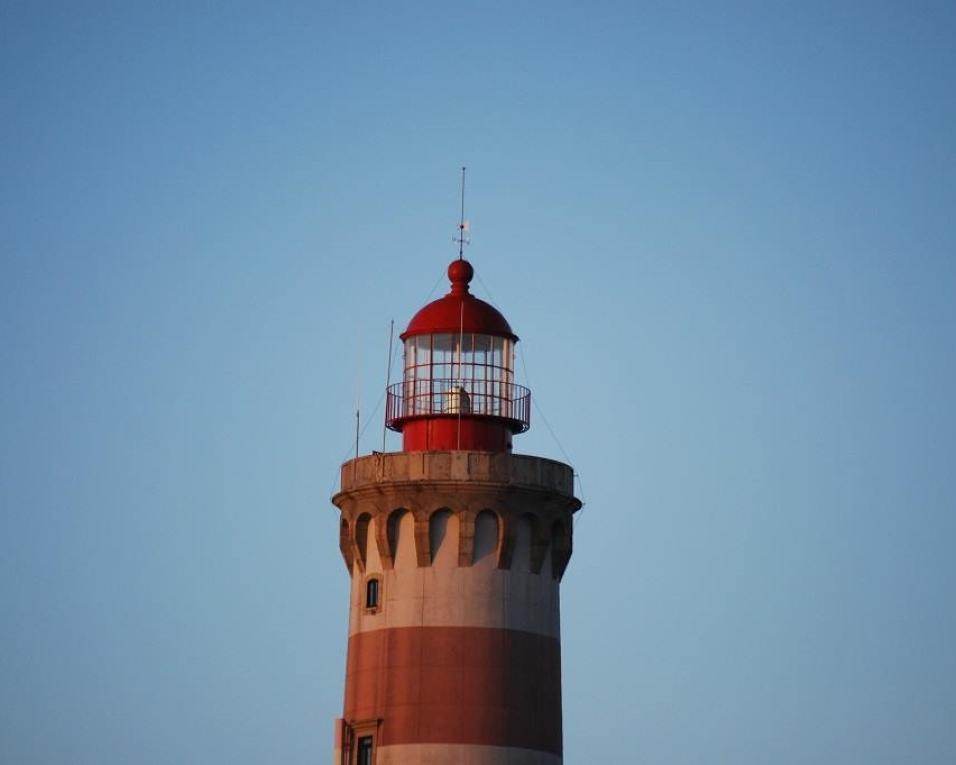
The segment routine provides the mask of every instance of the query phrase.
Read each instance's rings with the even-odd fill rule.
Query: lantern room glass
[[[405,411],[407,416],[430,414],[470,414],[511,417],[514,394],[514,342],[509,338],[477,333],[441,333],[409,337],[405,342]]]

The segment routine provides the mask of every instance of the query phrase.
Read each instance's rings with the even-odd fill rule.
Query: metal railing
[[[513,421],[519,428],[518,432],[525,432],[530,427],[530,389],[513,383],[486,380],[423,379],[395,383],[387,388],[386,413],[386,425],[393,430],[400,429],[401,422],[410,418],[439,415],[466,415],[496,417]]]

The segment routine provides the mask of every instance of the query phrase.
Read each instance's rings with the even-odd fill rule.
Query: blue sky
[[[956,493],[953,482],[956,447],[956,11],[950,3],[529,4],[55,3],[0,3],[0,694],[0,761],[12,763],[310,763],[330,758],[332,721],[341,709],[348,585],[329,497],[350,445],[357,399],[367,423],[361,451],[379,448],[389,320],[400,328],[431,295],[454,251],[459,166],[466,164],[476,293],[501,307],[522,340],[520,373],[561,445],[537,414],[516,450],[573,461],[587,505],[577,520],[574,556],[562,586],[566,762],[951,764],[956,758]]]

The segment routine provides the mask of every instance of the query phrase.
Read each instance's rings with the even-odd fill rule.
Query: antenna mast
[[[452,240],[459,244],[459,260],[463,259],[463,249],[466,244],[471,244],[465,235],[468,229],[468,224],[465,220],[464,214],[465,204],[465,181],[466,167],[461,167],[461,207],[459,229],[458,236]]]

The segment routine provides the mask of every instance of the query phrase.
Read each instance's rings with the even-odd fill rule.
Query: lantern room
[[[514,383],[514,348],[518,339],[501,313],[491,305],[473,296],[468,289],[475,272],[469,262],[460,258],[449,265],[448,272],[451,288],[447,295],[426,305],[412,319],[401,338],[404,344],[404,380],[387,389],[386,424],[390,429],[403,433],[403,451],[467,450],[488,451],[510,451],[512,435],[527,430],[530,423],[530,390]]]

